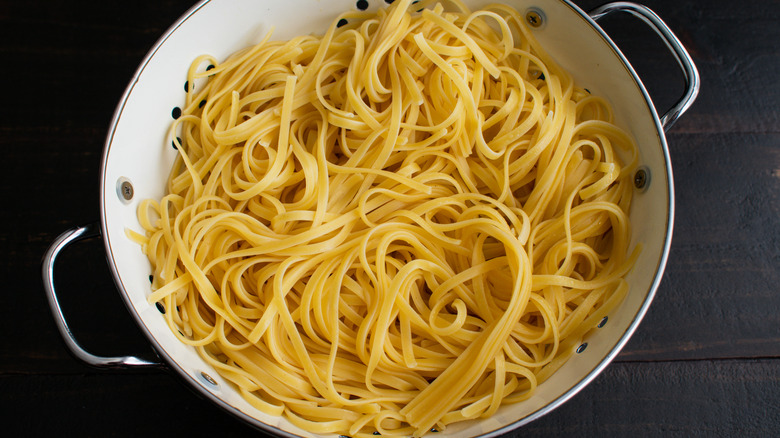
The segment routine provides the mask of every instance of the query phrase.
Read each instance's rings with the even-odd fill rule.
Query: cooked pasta
[[[500,4],[472,12],[456,0],[442,5],[399,0],[377,13],[347,12],[338,17],[322,36],[300,36],[284,41],[266,39],[221,61],[204,54],[189,67],[186,103],[169,131],[178,153],[163,199],[142,201],[137,215],[147,234],[136,237],[152,264],[153,282],[149,302],[162,304],[168,325],[182,342],[190,345],[261,412],[281,416],[309,432],[349,435],[419,435],[461,421],[490,416],[505,404],[523,401],[568,358],[586,333],[619,304],[628,291],[624,277],[633,264],[628,216],[636,154],[632,138],[614,124],[609,103],[578,86],[537,43],[517,11]]]

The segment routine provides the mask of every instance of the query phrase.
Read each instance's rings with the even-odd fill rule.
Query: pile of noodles
[[[631,137],[613,124],[609,103],[577,86],[537,43],[517,11],[501,4],[472,12],[459,3],[410,5],[410,0],[399,0],[377,13],[343,13],[322,36],[301,36],[285,41],[264,40],[221,61],[206,55],[195,60],[189,70],[186,106],[169,131],[178,153],[163,199],[142,201],[138,214],[146,235],[134,234],[154,268],[150,303],[159,303],[174,334],[192,347],[258,409],[312,432],[351,435],[419,435],[460,421],[491,416],[501,405],[524,400],[570,356],[584,335],[621,302],[628,289],[624,277],[636,256],[629,249],[630,176],[637,157]]]

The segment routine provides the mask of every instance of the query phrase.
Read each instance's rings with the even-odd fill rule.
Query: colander
[[[313,436],[284,419],[260,413],[192,349],[175,339],[157,307],[149,302],[151,266],[137,244],[126,238],[125,228],[140,230],[136,215],[139,200],[161,197],[176,153],[165,140],[172,113],[183,104],[187,69],[194,58],[206,52],[221,60],[231,53],[259,41],[274,26],[274,38],[287,39],[297,35],[323,31],[342,12],[349,9],[374,10],[387,6],[384,0],[206,0],[195,5],[165,32],[140,65],[117,106],[105,143],[100,180],[100,222],[76,227],[65,232],[54,241],[43,259],[43,282],[54,318],[69,349],[80,359],[93,366],[105,368],[166,367],[174,370],[211,402],[253,426],[279,436]],[[573,356],[526,401],[501,407],[493,417],[451,425],[437,437],[498,436],[521,426],[555,409],[587,385],[613,360],[640,323],[650,305],[664,271],[672,235],[675,193],[665,132],[694,101],[699,89],[699,75],[688,53],[663,21],[647,7],[627,2],[610,3],[587,13],[566,0],[507,0],[508,4],[522,13],[538,40],[581,86],[607,98],[615,109],[616,123],[631,133],[638,142],[640,165],[635,176],[636,193],[631,207],[632,247],[640,242],[644,248],[627,280],[631,288],[626,299],[586,337]],[[118,290],[128,309],[160,357],[152,361],[132,356],[103,358],[85,351],[74,338],[59,305],[54,282],[54,269],[57,256],[67,245],[89,237],[102,237],[108,261]],[[654,30],[676,59],[686,83],[682,98],[660,117],[642,82],[623,54],[596,22],[603,16],[617,12],[633,15]],[[474,10],[493,2],[474,0],[465,3]]]

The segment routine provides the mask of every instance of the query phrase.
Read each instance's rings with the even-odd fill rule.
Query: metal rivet
[[[650,182],[650,173],[648,168],[642,167],[637,170],[634,176],[634,184],[637,189],[644,189],[648,187]]]
[[[204,372],[201,372],[201,377],[208,383],[214,386],[218,386],[218,383],[208,374]]]
[[[599,322],[597,326],[598,328],[602,328],[607,322],[608,320],[608,316],[604,316],[600,322]]]
[[[121,190],[123,198],[127,200],[131,200],[133,196],[133,188],[132,184],[128,181],[126,181],[121,184]]]
[[[117,180],[116,188],[117,194],[121,202],[127,203],[133,199],[134,195],[134,188],[131,182],[126,178],[122,177]]]
[[[531,9],[526,12],[525,18],[528,24],[532,27],[537,28],[541,27],[544,23],[544,14],[540,10],[536,9]]]
[[[587,348],[588,344],[587,343],[583,343],[574,351],[578,354],[581,353]]]

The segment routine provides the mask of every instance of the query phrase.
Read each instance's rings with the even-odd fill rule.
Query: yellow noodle
[[[517,11],[501,4],[472,12],[457,0],[439,4],[399,0],[375,14],[345,12],[323,34],[273,42],[270,36],[221,62],[205,54],[189,67],[185,110],[168,132],[179,152],[162,199],[141,202],[137,216],[146,234],[127,232],[148,257],[154,270],[150,302],[164,305],[167,324],[181,341],[191,345],[259,411],[281,416],[307,431],[355,436],[422,435],[434,427],[492,415],[504,404],[522,402],[563,364],[590,329],[619,304],[627,292],[626,276],[639,252],[629,248],[631,180],[637,157],[631,137],[614,124],[608,102],[578,87],[533,38]]]

